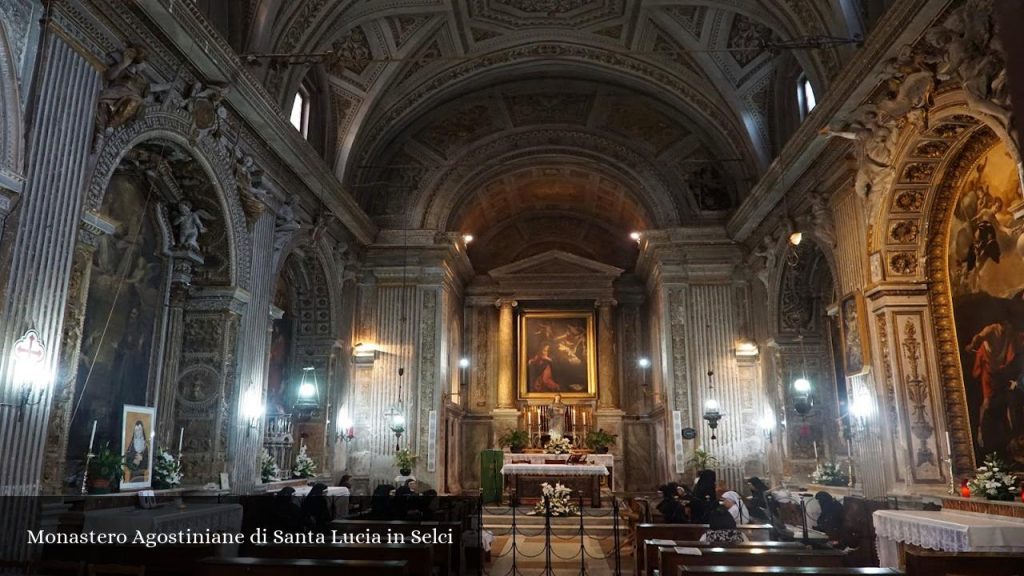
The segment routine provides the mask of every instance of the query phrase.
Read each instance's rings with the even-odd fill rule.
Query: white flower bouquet
[[[265,483],[279,480],[281,472],[274,459],[266,448],[264,447],[261,458],[261,481]]]
[[[975,477],[967,482],[973,496],[983,496],[990,500],[1013,500],[1019,492],[1018,485],[1018,478],[1008,470],[1007,466],[993,452],[985,458],[984,465],[977,469]]]
[[[543,496],[533,509],[528,515],[543,515],[547,512],[552,516],[574,516],[579,514],[579,509],[573,502],[571,496],[572,490],[558,482],[553,486],[546,482],[541,485]]]
[[[571,444],[567,438],[563,436],[558,436],[551,438],[544,448],[545,453],[552,454],[568,454],[571,450]]]
[[[847,486],[849,482],[849,476],[835,463],[828,462],[818,465],[810,477],[814,483],[830,486]]]
[[[176,457],[166,450],[161,450],[157,456],[154,466],[153,477],[154,484],[156,488],[172,488],[179,485],[183,478],[180,463]]]
[[[294,478],[309,478],[315,476],[316,472],[316,465],[312,458],[307,455],[307,450],[305,445],[302,445],[299,453],[296,457],[294,466],[292,472]]]

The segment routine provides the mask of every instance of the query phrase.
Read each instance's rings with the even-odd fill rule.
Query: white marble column
[[[513,315],[513,310],[517,303],[514,299],[498,299],[495,304],[499,309],[499,329],[498,354],[499,358],[498,375],[498,409],[512,409],[515,405],[515,392],[514,369],[515,331]]]

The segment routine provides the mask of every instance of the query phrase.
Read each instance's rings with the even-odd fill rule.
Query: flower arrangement
[[[697,448],[694,452],[693,456],[687,462],[688,466],[694,466],[698,471],[713,469],[718,465],[718,459],[708,451],[703,448]]]
[[[994,452],[985,458],[984,465],[977,469],[975,477],[967,482],[971,494],[976,496],[983,495],[990,500],[1013,500],[1018,491],[1017,484],[1018,478],[1007,470],[1007,465],[998,458]]]
[[[827,462],[818,465],[810,477],[814,483],[830,486],[847,486],[849,482],[849,476],[836,464],[832,462]]]
[[[265,483],[275,481],[280,479],[281,472],[274,459],[266,448],[264,448],[261,457],[261,481]]]
[[[542,498],[528,515],[542,515],[547,512],[552,516],[562,516],[579,515],[579,508],[572,502],[571,497],[572,490],[558,482],[553,486],[546,482],[541,484],[542,492]],[[548,503],[546,508],[545,499]]]
[[[166,450],[161,450],[157,456],[154,466],[153,479],[156,488],[172,488],[179,485],[183,477],[180,463],[176,457]]]
[[[296,457],[292,472],[294,478],[306,478],[313,477],[316,472],[316,465],[312,458],[307,455],[307,450],[305,445],[301,445],[299,453]]]
[[[571,449],[571,444],[569,440],[563,436],[559,436],[551,438],[544,448],[545,453],[552,454],[569,454]]]
[[[400,473],[403,475],[409,475],[414,465],[417,458],[409,449],[401,449],[396,452],[395,457],[395,464],[399,469]]]

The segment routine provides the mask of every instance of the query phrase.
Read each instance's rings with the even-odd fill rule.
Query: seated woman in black
[[[316,530],[325,530],[333,518],[325,494],[327,487],[324,483],[316,483],[303,501],[301,511],[304,517],[311,521]]]
[[[663,517],[663,523],[686,523],[687,521],[685,509],[683,505],[677,498],[677,486],[674,482],[658,487],[662,495],[662,499],[656,507]]]
[[[750,516],[760,522],[769,523],[773,515],[770,512],[767,496],[770,489],[761,479],[755,476],[750,478],[747,482],[751,489],[751,498],[748,504]]]
[[[699,473],[697,482],[694,487],[693,498],[691,504],[691,521],[695,523],[708,523],[710,513],[717,504],[716,481],[716,473],[712,470],[704,470]]]
[[[736,529],[736,522],[729,510],[719,505],[709,513],[709,529],[700,537],[700,542],[715,544],[739,543],[748,541],[747,537],[743,533]]]
[[[820,491],[814,495],[820,506],[821,512],[817,521],[816,529],[827,534],[830,540],[834,541],[839,539],[839,534],[842,528],[843,520],[843,505],[825,491]]]
[[[271,521],[273,528],[293,533],[306,531],[311,526],[311,522],[307,520],[299,506],[294,501],[295,488],[290,487],[284,487],[275,495],[272,507],[272,516]]]

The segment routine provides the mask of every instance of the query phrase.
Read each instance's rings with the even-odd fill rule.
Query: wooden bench
[[[742,549],[755,547],[769,549],[778,549],[801,550],[805,548],[804,544],[797,542],[749,542],[726,544],[719,543],[711,544],[698,541],[688,541],[674,540],[670,546],[704,548],[709,547],[721,547]],[[668,540],[643,540],[642,551],[635,556],[641,574],[651,574],[658,566],[658,549],[662,546],[669,546]]]
[[[708,524],[675,524],[653,523],[642,523],[635,526],[635,537],[634,548],[639,556],[642,550],[643,541],[653,539],[691,541],[698,541],[709,528]],[[765,524],[748,525],[736,526],[739,530],[745,534],[750,541],[768,541],[772,530],[771,525]],[[636,574],[641,574],[639,565],[636,565]]]
[[[681,566],[677,575],[698,576],[757,576],[761,575],[782,576],[899,576],[903,573],[895,569],[871,567],[816,567],[800,566],[796,567],[780,566]]]
[[[776,566],[845,567],[847,554],[837,550],[813,550],[773,549],[753,547],[747,548],[700,548],[701,555],[687,555],[677,553],[673,547],[659,547],[659,568],[661,576],[678,574],[679,566]]]
[[[411,576],[430,576],[432,572],[434,551],[432,545],[408,543],[404,544],[350,544],[258,545],[250,549],[251,556],[262,558],[340,560],[393,560],[406,562]]]
[[[340,534],[373,534],[380,534],[381,539],[386,539],[388,534],[400,534],[405,537],[407,543],[414,531],[427,532],[437,529],[439,534],[445,534],[450,533],[452,537],[452,544],[432,544],[434,563],[438,568],[440,574],[459,573],[462,550],[462,523],[457,521],[427,522],[372,520],[360,520],[346,519],[332,521],[329,528]]]
[[[906,548],[905,553],[905,568],[908,576],[943,576],[951,574],[966,576],[1017,576],[1024,575],[1024,553],[972,552],[946,552]]]
[[[322,560],[261,558],[240,557],[242,558],[208,558],[200,562],[196,574],[200,576],[292,576],[299,574],[306,576],[407,576],[409,572],[405,561]]]

